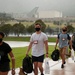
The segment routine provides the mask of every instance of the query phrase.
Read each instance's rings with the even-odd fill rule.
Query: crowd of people
[[[44,75],[43,71],[43,67],[42,67],[44,59],[44,56],[48,57],[49,52],[48,45],[48,39],[47,35],[43,32],[41,30],[42,27],[40,23],[35,23],[35,30],[36,30],[32,35],[30,39],[30,43],[27,50],[26,55],[27,57],[30,50],[32,50],[31,54],[32,56],[32,60],[34,67],[33,71],[34,69],[34,75],[38,75],[38,68],[40,71],[41,75]],[[8,57],[8,55],[9,55],[12,61],[12,70],[11,73],[12,71],[12,75],[15,75],[15,67],[16,63],[15,65],[15,59],[14,55],[12,51],[12,49],[8,44],[3,41],[4,35],[4,33],[2,32],[0,32],[0,75],[7,75],[10,69],[10,64],[9,66],[10,60]],[[56,42],[55,49],[57,48],[57,45],[59,48],[60,56],[62,60],[61,68],[64,68],[64,64],[66,63],[65,58],[65,52],[68,48],[69,45],[71,50],[73,48],[75,51],[75,45],[73,44],[74,42],[73,41],[75,37],[74,38],[75,32],[72,37],[72,39],[70,36],[67,32],[68,28],[67,30],[67,27],[63,27],[62,30],[62,32],[58,34]],[[59,47],[58,45],[58,42],[59,43]]]

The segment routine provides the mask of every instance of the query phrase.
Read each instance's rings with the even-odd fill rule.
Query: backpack
[[[52,52],[51,57],[53,61],[55,61],[59,60],[59,56],[60,54],[58,49],[56,49]]]
[[[22,68],[23,66],[23,71],[27,73],[31,73],[33,70],[33,66],[31,57],[27,56],[23,59]]]

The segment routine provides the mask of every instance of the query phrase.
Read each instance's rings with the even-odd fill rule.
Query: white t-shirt
[[[48,38],[46,34],[42,32],[40,34],[34,33],[33,33],[31,37],[30,42],[33,42],[32,47],[32,55],[37,57],[43,55],[45,53],[44,48],[44,41],[48,40]]]

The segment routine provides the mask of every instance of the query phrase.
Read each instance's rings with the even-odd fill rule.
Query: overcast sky
[[[60,11],[65,15],[74,15],[75,17],[75,0],[0,0],[0,12],[8,12],[21,13],[28,12],[32,10],[33,8],[38,7],[39,7],[39,10],[42,10],[40,11],[45,10],[55,10]]]

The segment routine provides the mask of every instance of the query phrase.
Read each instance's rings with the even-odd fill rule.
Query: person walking
[[[32,60],[34,67],[34,75],[38,75],[38,67],[41,73],[41,75],[45,75],[43,73],[43,67],[42,66],[44,58],[44,54],[46,53],[46,57],[48,57],[48,38],[46,34],[41,31],[41,24],[40,23],[36,23],[35,26],[35,28],[36,32],[32,34],[30,41],[30,43],[28,47],[28,49],[26,53],[27,56],[29,52],[32,47]],[[44,50],[44,46],[46,50],[45,52]]]
[[[75,54],[75,32],[74,32],[71,38],[72,40],[72,47],[74,51],[74,56]],[[75,58],[73,57],[74,62],[75,62]]]
[[[9,64],[10,60],[8,57],[8,55],[9,55],[12,61],[12,72],[11,70],[12,74],[13,75],[15,74],[15,58],[12,52],[12,49],[11,48],[7,43],[3,42],[4,34],[3,32],[0,32],[0,75],[8,75],[8,73],[10,69],[10,64],[9,66],[10,62]]]
[[[71,39],[72,39],[72,47],[75,52],[75,32],[74,32]]]
[[[66,26],[62,28],[62,32],[58,34],[56,42],[55,49],[56,49],[58,42],[59,44],[60,56],[61,56],[62,62],[61,68],[64,68],[64,64],[66,63],[65,60],[65,53],[68,47],[68,42],[70,45],[72,50],[72,45],[71,38],[67,32],[67,27]]]

